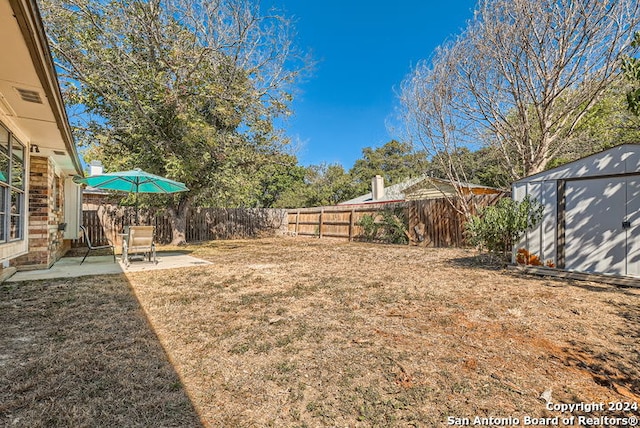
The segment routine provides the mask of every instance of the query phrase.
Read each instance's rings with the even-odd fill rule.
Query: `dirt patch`
[[[640,291],[595,284],[530,277],[478,265],[472,251],[376,245],[294,238],[248,241],[216,242],[192,248],[194,255],[212,261],[215,265],[158,274],[132,275],[132,285],[170,356],[204,422],[207,426],[443,426],[448,417],[544,417],[561,416],[546,409],[542,394],[559,403],[640,401],[640,356],[637,346],[640,316]],[[617,416],[636,412],[592,412],[588,416]]]

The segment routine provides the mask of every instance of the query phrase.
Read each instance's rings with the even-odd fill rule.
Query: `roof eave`
[[[35,69],[48,99],[67,152],[71,158],[77,174],[83,174],[81,164],[71,130],[51,53],[40,14],[35,0],[9,0],[17,21],[30,54]]]

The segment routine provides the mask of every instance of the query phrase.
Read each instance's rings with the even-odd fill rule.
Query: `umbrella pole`
[[[135,193],[134,197],[135,209],[135,226],[139,225],[138,199],[139,187],[139,180],[140,179],[136,178],[135,183]]]

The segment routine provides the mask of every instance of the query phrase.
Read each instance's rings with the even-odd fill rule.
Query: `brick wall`
[[[55,193],[56,200],[55,207],[52,211],[52,215],[50,215],[49,229],[50,243],[50,250],[52,253],[54,258],[54,262],[61,258],[71,247],[71,240],[64,240],[64,231],[58,229],[59,225],[64,222],[64,179],[56,176],[52,168],[51,169],[51,184],[56,186],[57,190]]]
[[[27,227],[29,253],[13,260],[12,265],[18,266],[19,270],[48,268],[63,255],[70,248],[70,243],[63,240],[63,231],[58,231],[58,224],[63,222],[63,214],[64,188],[62,179],[56,177],[54,166],[49,158],[31,156],[30,161],[30,176]]]

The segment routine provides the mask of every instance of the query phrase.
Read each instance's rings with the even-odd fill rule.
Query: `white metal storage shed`
[[[640,277],[640,144],[625,144],[519,180],[512,184],[512,198],[518,202],[528,194],[544,205],[543,221],[534,229],[530,230],[516,248],[526,248],[530,253],[538,255],[542,261],[552,259],[558,268],[571,271]]]

